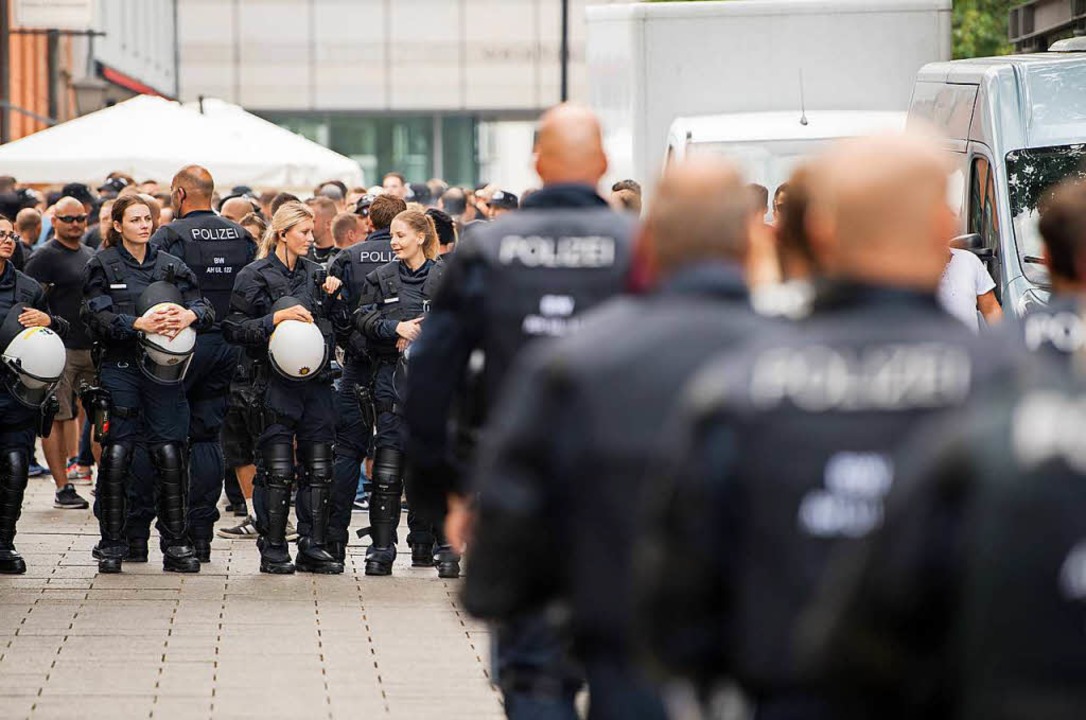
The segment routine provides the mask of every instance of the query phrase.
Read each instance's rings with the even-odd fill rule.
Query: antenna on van
[[[803,126],[807,126],[809,122],[806,115],[805,108],[805,100],[803,76],[802,68],[799,69],[799,83],[801,106],[801,113],[800,124]]]

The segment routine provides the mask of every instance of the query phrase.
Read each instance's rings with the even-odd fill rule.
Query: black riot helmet
[[[159,334],[141,333],[139,366],[144,375],[156,383],[168,385],[175,385],[183,382],[194,353],[196,338],[196,332],[188,326],[172,338]],[[141,316],[145,316],[164,304],[182,305],[183,299],[181,292],[174,284],[166,281],[156,281],[148,286],[140,296],[136,304],[137,313]]]

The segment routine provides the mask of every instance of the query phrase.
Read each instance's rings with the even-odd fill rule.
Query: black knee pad
[[[168,443],[154,446],[151,450],[151,459],[157,470],[161,473],[165,474],[170,473],[170,474],[182,472],[184,465],[184,451],[180,443]]]
[[[317,485],[330,485],[334,477],[334,456],[333,445],[329,443],[313,443],[309,444],[300,444],[299,448],[308,482]]]
[[[294,480],[295,471],[293,445],[285,443],[266,444],[261,453],[266,482],[267,486],[289,486]]]
[[[132,449],[124,443],[111,443],[102,446],[100,468],[101,473],[111,478],[123,478],[127,472],[132,456]]]
[[[386,492],[398,494],[402,491],[402,479],[403,455],[400,451],[390,448],[378,448],[375,452],[373,467],[373,476],[372,481],[375,492]]]
[[[7,479],[14,485],[21,481],[24,485],[28,477],[29,469],[29,462],[28,455],[25,449],[9,449],[0,454],[0,477]]]

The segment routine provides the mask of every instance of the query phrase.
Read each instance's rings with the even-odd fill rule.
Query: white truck
[[[588,39],[586,53],[590,84],[590,102],[602,119],[611,166],[608,180],[631,177],[651,186],[667,155],[669,130],[677,118],[703,129],[702,136],[727,144],[726,130],[708,131],[704,123],[737,124],[725,118],[695,121],[690,116],[771,113],[794,116],[797,127],[805,109],[811,121],[823,112],[906,112],[917,70],[927,63],[950,58],[951,0],[733,0],[725,2],[675,2],[593,6],[587,9]],[[697,141],[697,134],[672,134],[672,149]],[[750,178],[771,187],[777,178]],[[791,140],[806,136],[802,130],[794,131]]]

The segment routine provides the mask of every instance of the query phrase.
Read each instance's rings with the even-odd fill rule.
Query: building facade
[[[49,27],[50,9],[47,0],[36,0],[20,6],[21,0],[0,0],[0,142],[18,139],[42,129],[139,94],[149,93],[177,97],[176,0],[69,0],[62,6],[77,14],[81,8],[89,20],[79,27]],[[46,24],[27,27],[19,24],[23,18],[44,19]],[[59,22],[65,20],[64,10],[55,16]],[[30,12],[30,6],[41,8],[40,12]]]
[[[502,145],[501,138],[492,137],[496,125],[531,119],[560,99],[561,0],[177,0],[181,100],[192,101],[203,95],[231,101],[357,160],[371,183],[392,169],[403,171],[412,182],[438,176],[463,185],[485,180],[488,148]],[[570,98],[587,99],[584,59],[584,7],[594,0],[569,0]]]

